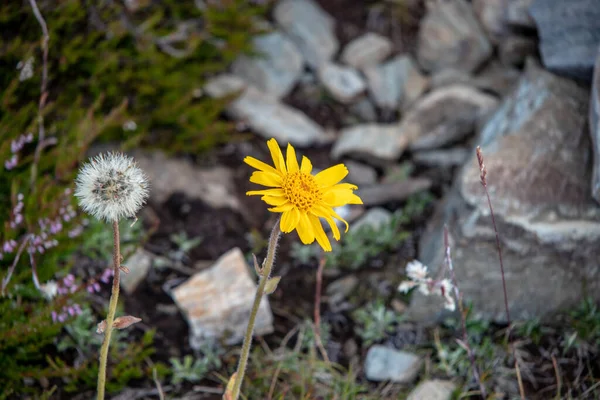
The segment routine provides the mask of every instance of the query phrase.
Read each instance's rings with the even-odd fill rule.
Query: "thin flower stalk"
[[[484,399],[487,398],[487,391],[481,377],[481,375],[477,366],[474,354],[469,344],[468,333],[466,323],[466,313],[463,306],[462,299],[455,273],[452,261],[447,226],[444,226],[445,264],[450,273],[452,281],[461,321],[463,337],[462,343],[468,354],[472,369],[474,378],[479,386],[481,395]]]
[[[277,221],[272,229],[267,250],[267,256],[261,268],[255,263],[255,267],[258,271],[260,276],[258,289],[257,289],[251,311],[249,320],[244,338],[238,367],[234,377],[235,381],[231,395],[232,400],[238,400],[240,393],[242,384],[247,366],[248,359],[252,341],[255,323],[262,297],[265,293],[273,266],[279,238],[281,233],[279,221]]]
[[[503,289],[505,309],[508,327],[507,330],[507,337],[509,341],[512,326],[508,302],[507,290],[504,269],[502,254],[498,230],[492,205],[491,200],[487,186],[487,169],[485,165],[482,151],[479,145],[476,149],[476,154],[480,170],[480,182],[483,187],[485,192],[493,226],[495,234],[496,243],[500,266]],[[513,355],[521,399],[525,400],[525,394],[522,380],[514,346],[511,346]]]
[[[113,328],[113,324],[117,307],[120,287],[120,269],[119,269],[121,260],[120,247],[120,238],[118,222],[116,219],[113,224],[113,280],[111,296],[109,304],[108,314],[106,320],[106,328],[104,334],[104,339],[101,347],[100,356],[100,363],[98,377],[97,400],[103,400],[105,395],[106,371],[110,341]]]

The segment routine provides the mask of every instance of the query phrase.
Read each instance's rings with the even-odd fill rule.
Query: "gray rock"
[[[242,93],[246,89],[247,85],[243,78],[234,75],[226,74],[221,74],[210,79],[205,83],[204,92],[209,96],[215,98],[220,98],[233,95],[237,93]]]
[[[365,361],[365,374],[368,380],[379,382],[384,381],[391,381],[397,383],[410,383],[415,379],[423,363],[420,357],[412,353],[397,350],[379,345],[373,345],[368,352]]]
[[[450,381],[440,380],[427,380],[422,382],[414,389],[410,393],[407,400],[451,400],[454,390],[456,390],[456,384]]]
[[[424,178],[416,178],[398,182],[385,183],[359,188],[356,193],[363,201],[364,205],[368,206],[379,205],[397,201],[403,201],[412,195],[429,189],[431,188],[432,184],[431,180]]]
[[[417,52],[419,64],[427,71],[436,72],[445,68],[452,68],[472,72],[492,55],[492,46],[479,24],[471,6],[463,0],[450,0],[436,3],[427,13],[421,24]]]
[[[600,204],[600,123],[599,125],[600,117],[600,50],[598,55],[592,84],[589,117],[590,134],[592,139],[594,164],[592,182],[592,195]]]
[[[342,278],[336,280],[329,284],[326,289],[327,301],[332,308],[337,309],[344,301],[354,290],[358,286],[359,280],[355,275],[349,275]]]
[[[333,147],[331,154],[334,159],[338,159],[343,156],[350,155],[354,155],[372,160],[376,162],[381,160],[386,161],[393,160],[399,157],[408,144],[407,140],[399,136],[398,125],[366,124],[362,124],[343,129]]]
[[[473,79],[470,73],[460,70],[453,69],[449,68],[450,69],[444,69],[437,72],[431,77],[430,84],[430,89],[433,90],[446,86],[458,84],[463,84],[468,85]]]
[[[600,298],[600,270],[597,265],[600,254],[600,208],[590,194],[591,167],[590,144],[586,123],[589,92],[567,79],[557,77],[530,62],[516,90],[507,98],[481,130],[478,142],[482,146],[487,173],[487,181],[501,240],[510,311],[513,320],[544,316],[574,307],[586,297]],[[443,263],[442,224],[447,223],[450,229],[452,252],[457,278],[466,299],[473,302],[476,313],[482,317],[505,321],[504,300],[493,229],[476,159],[472,157],[465,166],[454,190],[437,212],[420,243],[420,260],[432,268]],[[440,316],[440,308],[432,309],[426,298],[416,295],[411,303],[411,316],[430,321]]]
[[[349,230],[355,232],[359,230],[363,227],[367,226],[375,230],[377,230],[386,225],[389,224],[392,219],[392,213],[384,208],[377,207],[369,209],[363,216],[361,216],[358,220],[354,222]]]
[[[349,173],[348,174],[347,181],[357,185],[371,185],[376,183],[377,179],[377,174],[376,170],[372,167],[368,165],[351,160],[346,160],[344,163],[348,169]]]
[[[332,59],[339,49],[339,43],[335,35],[335,20],[323,10],[317,3],[312,0],[284,0],[276,4],[273,14],[275,20],[297,45],[309,66],[316,69],[322,64]]]
[[[355,69],[337,64],[327,62],[321,65],[318,70],[317,74],[321,82],[332,96],[341,103],[349,103],[366,90],[366,83],[362,77]]]
[[[226,111],[233,119],[245,122],[253,131],[267,139],[274,138],[283,144],[288,142],[300,147],[305,147],[315,143],[328,142],[328,136],[320,126],[303,113],[282,103],[275,97],[264,93],[253,86],[247,85],[239,78],[232,75],[220,75],[210,80],[205,86],[205,91],[213,97],[222,97],[238,92],[242,93],[226,107]]]
[[[506,18],[508,23],[509,24],[514,27],[521,28],[535,29],[536,27],[535,22],[530,14],[529,9],[532,4],[534,0],[512,0],[508,6]]]
[[[199,272],[172,291],[171,295],[190,325],[190,344],[193,349],[199,349],[202,343],[209,339],[223,339],[229,344],[236,344],[242,342],[257,287],[249,274],[249,268],[240,249],[234,248],[219,258],[211,268]],[[267,296],[262,298],[257,317],[254,335],[263,335],[273,332],[273,316],[271,312]]]
[[[589,81],[591,80],[597,51],[600,44],[600,8],[597,0],[535,0],[530,8],[530,12],[537,25],[540,39],[540,50],[544,66],[548,69],[558,74]]]
[[[254,49],[259,55],[253,57],[242,55],[232,64],[232,72],[248,81],[264,92],[279,97],[283,97],[290,93],[303,71],[304,62],[301,54],[294,43],[281,32],[273,32],[268,34],[258,36],[253,39]]]
[[[392,42],[387,38],[375,33],[368,32],[347,44],[341,55],[341,61],[357,69],[362,69],[370,65],[376,65],[388,57],[392,51]]]
[[[128,294],[130,294],[134,292],[139,284],[145,279],[148,272],[152,265],[153,258],[153,254],[147,251],[142,248],[138,248],[125,262],[123,265],[129,269],[129,274],[121,273],[120,278],[120,284],[122,289]]]
[[[501,97],[505,96],[511,92],[519,81],[521,74],[519,70],[502,64],[498,62],[491,62],[482,69],[468,84],[484,91],[494,93]]]
[[[375,107],[368,97],[363,97],[363,98],[355,102],[349,106],[350,111],[359,118],[363,122],[373,122],[377,120],[377,113]]]
[[[381,65],[375,65],[364,68],[364,73],[367,79],[371,95],[378,106],[385,109],[395,109],[401,106],[405,110],[424,92],[428,84],[428,79],[423,76],[416,67],[410,56],[402,55],[395,58]]]
[[[502,38],[508,33],[507,18],[508,8],[511,0],[473,0],[473,8],[481,24],[482,25],[491,41],[495,44],[499,43]]]
[[[510,65],[518,67],[522,67],[529,56],[536,56],[538,45],[536,38],[516,35],[510,35],[501,40],[498,51],[501,62],[506,65]]]
[[[462,165],[469,155],[469,151],[464,148],[450,148],[452,149],[432,150],[427,150],[415,152],[412,158],[415,163],[432,167],[452,167]]]
[[[400,122],[400,135],[408,138],[412,150],[432,149],[442,147],[446,145],[463,139],[470,134],[474,132],[476,124],[482,117],[486,116],[497,107],[498,103],[496,98],[465,85],[452,85],[431,92],[419,100]]]
[[[178,192],[184,193],[188,198],[197,198],[214,208],[228,207],[240,211],[240,204],[236,194],[236,189],[233,179],[232,171],[225,167],[200,168],[187,159],[171,158],[159,151],[150,152],[137,150],[132,153],[138,164],[148,176],[151,185],[150,198],[153,203],[160,204],[166,201],[173,193]]]

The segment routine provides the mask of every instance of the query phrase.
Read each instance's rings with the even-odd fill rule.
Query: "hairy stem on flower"
[[[237,400],[239,397],[242,383],[247,365],[253,334],[255,323],[261,301],[265,290],[266,284],[269,279],[273,265],[278,241],[281,233],[279,219],[278,219],[275,224],[270,235],[266,258],[262,269],[258,288],[255,296],[253,305],[251,310],[250,317],[244,339],[234,385],[232,392],[232,399]]]
[[[119,268],[121,263],[120,244],[120,238],[118,220],[113,220],[113,240],[114,244],[113,251],[113,268],[114,272],[112,290],[109,306],[108,315],[106,321],[106,328],[104,334],[104,339],[101,347],[100,358],[100,363],[98,375],[97,400],[104,400],[105,394],[106,371],[108,354],[111,336],[118,300],[120,284],[120,270]]]

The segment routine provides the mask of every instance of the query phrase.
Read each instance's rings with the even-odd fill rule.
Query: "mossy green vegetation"
[[[194,1],[168,1],[158,4],[142,0],[127,3],[108,1],[94,4],[78,0],[42,2],[38,4],[49,31],[46,93],[42,94],[42,30],[27,2],[3,2],[0,6],[0,23],[4,33],[0,41],[0,192],[0,246],[14,247],[2,253],[2,279],[7,281],[0,302],[0,399],[15,393],[31,393],[40,397],[45,390],[39,383],[51,381],[46,393],[73,389],[82,390],[95,385],[97,348],[92,347],[86,361],[74,367],[73,349],[56,347],[64,327],[79,323],[64,309],[85,302],[86,282],[77,281],[72,292],[47,297],[35,287],[33,275],[43,284],[51,280],[61,281],[73,266],[73,252],[105,252],[94,228],[89,233],[77,210],[71,191],[74,175],[91,143],[117,140],[126,146],[158,146],[169,152],[199,152],[231,138],[232,124],[219,118],[227,99],[216,101],[202,95],[202,83],[211,74],[221,71],[240,53],[250,51],[252,34],[258,33],[253,20],[266,10],[243,0],[231,0],[200,9]],[[147,372],[140,365],[152,352],[152,334],[129,344],[127,351],[114,354],[109,390],[117,390],[129,380]],[[41,111],[46,140],[39,142],[39,103],[42,95],[45,105]],[[16,269],[9,280],[7,272],[14,262]],[[64,311],[64,318],[54,318]]]

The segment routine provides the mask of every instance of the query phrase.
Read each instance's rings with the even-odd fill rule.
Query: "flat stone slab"
[[[284,0],[277,3],[273,12],[274,19],[277,23],[287,34],[300,50],[309,66],[316,69],[326,62],[331,60],[337,52],[339,48],[339,43],[335,34],[335,20],[328,14],[313,0]]]
[[[190,344],[193,349],[199,349],[202,343],[209,339],[224,339],[227,344],[237,344],[242,342],[257,287],[250,275],[249,268],[240,249],[234,248],[219,258],[212,267],[197,273],[172,291],[171,295],[187,320],[190,327]],[[263,296],[259,307],[254,334],[258,336],[273,333],[273,318],[267,296]]]
[[[353,68],[333,63],[324,63],[318,70],[317,74],[321,82],[332,96],[341,103],[347,104],[351,102],[366,90],[366,83],[360,74]]]
[[[368,66],[377,64],[383,61],[391,54],[393,45],[391,41],[387,38],[378,34],[372,32],[368,32],[348,43],[341,54],[341,61],[344,63],[357,69],[362,69]]]
[[[422,359],[418,356],[412,353],[397,350],[379,345],[373,345],[368,352],[365,361],[365,374],[368,380],[377,382],[390,381],[397,383],[410,383],[415,379],[423,363]]]
[[[295,45],[290,39],[280,32],[275,32],[258,36],[253,39],[254,50],[259,54],[253,57],[245,55],[240,56],[232,65],[232,72],[243,78],[246,82],[250,82],[265,93],[271,94],[279,98],[283,97],[290,93],[303,72],[304,64],[303,56]]]
[[[306,147],[316,143],[328,142],[328,136],[321,127],[302,112],[283,103],[273,96],[265,93],[253,86],[247,84],[240,78],[233,75],[224,74],[211,79],[206,84],[204,89],[210,96],[219,98],[240,93],[226,108],[226,112],[234,119],[245,122],[253,131],[266,139],[275,138],[282,144],[289,143],[301,147]]]
[[[464,0],[449,0],[435,3],[427,13],[421,24],[417,52],[417,57],[420,64],[426,71],[435,72],[445,68],[453,68],[473,72],[492,55],[492,46],[476,17],[472,7]]]

